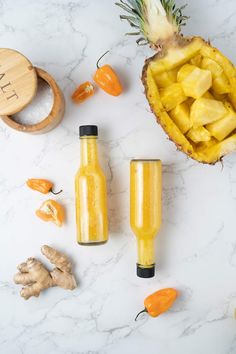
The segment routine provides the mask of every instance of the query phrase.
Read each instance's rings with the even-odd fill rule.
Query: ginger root
[[[76,282],[74,277],[72,273],[72,266],[67,256],[51,247],[44,245],[41,249],[42,254],[53,264],[56,266],[51,272],[38,260],[34,258],[28,258],[26,262],[22,263],[17,267],[19,271],[14,277],[14,281],[16,284],[20,284],[24,286],[20,293],[22,297],[26,300],[33,296],[38,297],[41,291],[54,286],[58,286],[64,289],[74,290],[76,286]]]

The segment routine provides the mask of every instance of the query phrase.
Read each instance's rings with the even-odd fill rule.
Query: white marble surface
[[[65,94],[67,105],[65,119],[57,129],[44,136],[31,136],[18,133],[0,124],[0,311],[0,354],[73,354],[145,354],[231,354],[236,353],[236,322],[233,318],[233,312],[236,305],[236,153],[224,159],[224,168],[219,164],[212,167],[202,165],[188,159],[170,143],[149,112],[140,80],[140,74],[143,63],[149,52],[148,47],[137,48],[133,39],[122,36],[128,27],[118,19],[119,9],[115,7],[113,0],[53,0],[0,0],[0,45],[17,49],[30,58],[34,64],[48,70],[57,79]],[[97,248],[81,248],[75,243],[75,231],[73,177],[79,165],[79,151],[78,128],[80,124],[99,124],[101,158],[108,180],[110,224],[110,240],[107,245]],[[135,157],[160,157],[164,163],[163,227],[157,242],[157,276],[150,280],[138,279],[135,274],[136,250],[135,240],[129,227],[129,160]],[[29,256],[40,257],[39,248],[46,243],[65,251],[73,258],[79,286],[75,291],[69,292],[55,288],[45,292],[40,298],[25,301],[19,297],[20,287],[13,284],[12,278],[18,264]],[[187,12],[192,16],[185,31],[208,38],[234,61],[235,56],[236,30],[236,2],[232,0],[190,0]],[[125,86],[125,94],[119,98],[113,98],[98,90],[93,99],[80,106],[72,105],[70,95],[77,84],[90,78],[95,69],[96,57],[111,48],[111,55],[106,58],[118,71]],[[25,179],[35,176],[41,176],[54,180],[58,188],[62,187],[65,192],[58,198],[67,208],[67,223],[61,230],[34,217],[34,211],[46,197],[25,188]],[[138,322],[134,322],[135,315],[143,306],[144,297],[154,291],[167,286],[179,288],[181,296],[171,311],[157,319],[142,317]]]

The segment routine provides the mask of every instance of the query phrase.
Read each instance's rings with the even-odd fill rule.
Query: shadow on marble
[[[124,93],[125,93],[129,90],[130,86],[130,82],[128,78],[129,76],[127,74],[128,69],[124,70],[121,67],[113,66],[113,68],[117,74],[121,82],[123,89]]]

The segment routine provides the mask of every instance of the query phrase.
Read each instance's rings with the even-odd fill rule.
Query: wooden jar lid
[[[29,125],[25,124],[20,124],[14,120],[14,116],[8,115],[2,115],[1,117],[2,121],[10,127],[18,131],[26,133],[37,134],[42,134],[48,132],[56,127],[60,123],[63,118],[65,110],[65,103],[63,94],[53,77],[45,71],[39,68],[35,68],[36,73],[38,77],[44,80],[50,87],[52,91],[53,97],[53,104],[50,112],[47,117],[42,117],[42,120],[38,123]]]
[[[29,60],[25,56],[18,52],[12,49],[0,48],[0,116],[9,115],[14,114],[20,111],[30,103],[34,97],[36,93],[37,89],[37,76],[36,71]]]

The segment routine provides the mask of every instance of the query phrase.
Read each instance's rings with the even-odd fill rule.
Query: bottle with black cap
[[[107,205],[106,178],[99,164],[97,143],[98,129],[96,125],[86,125],[84,126],[80,126],[80,168],[76,175],[75,180],[76,206],[77,241],[81,245],[98,245],[106,243],[108,239],[108,228]]]
[[[130,164],[130,219],[131,227],[137,239],[138,253],[137,272],[137,276],[143,278],[152,278],[155,274],[155,257],[154,244],[155,238],[160,229],[161,223],[161,206],[162,184],[162,165],[160,160],[132,160]]]

